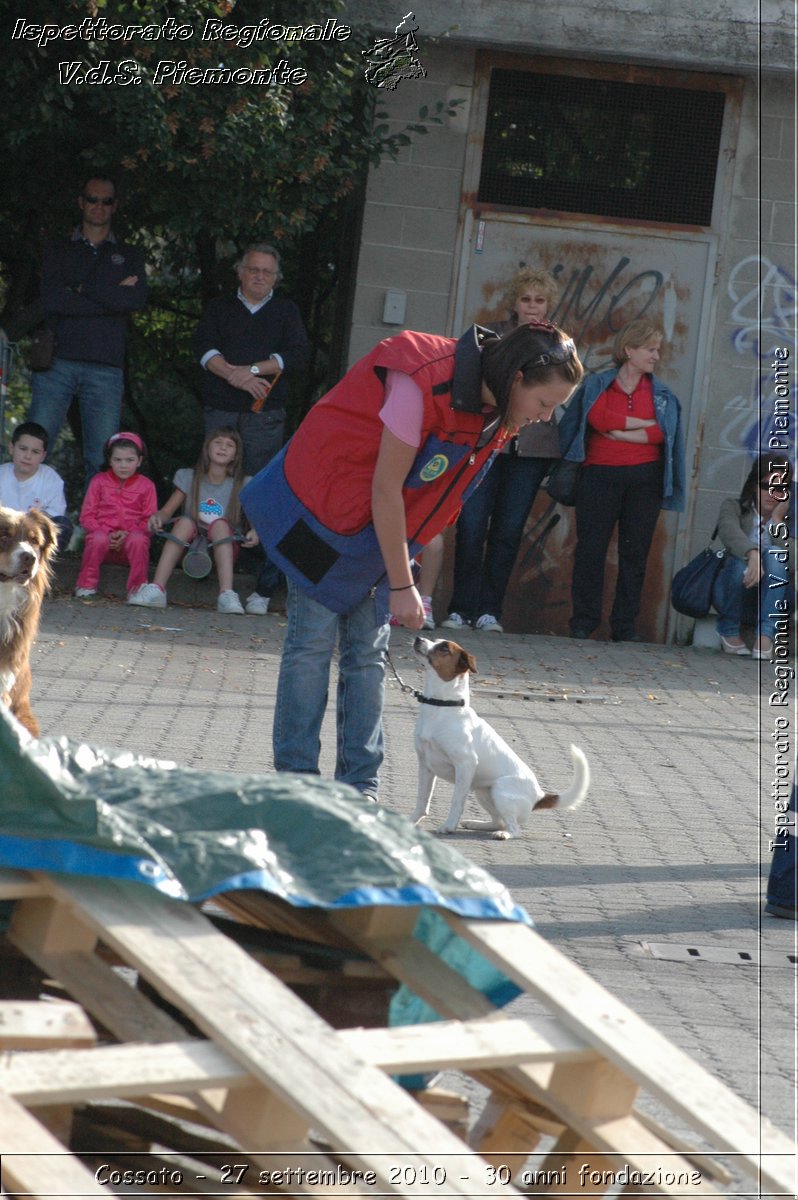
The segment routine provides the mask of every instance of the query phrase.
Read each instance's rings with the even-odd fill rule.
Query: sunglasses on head
[[[92,195],[84,195],[83,198],[86,203],[94,205],[98,204],[109,207],[115,204],[115,197],[100,197]]]
[[[529,362],[525,369],[532,367],[562,364],[576,355],[576,349],[574,341],[569,338],[554,345],[547,351]]]

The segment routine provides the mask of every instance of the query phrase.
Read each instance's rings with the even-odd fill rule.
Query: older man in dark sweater
[[[274,295],[274,288],[281,277],[279,255],[273,247],[263,243],[248,247],[237,266],[239,291],[218,297],[207,305],[194,336],[194,351],[205,369],[202,388],[206,434],[222,424],[237,428],[244,445],[244,473],[256,474],[282,446],[285,415],[286,375],[304,365],[308,356],[308,339],[298,308],[292,301]]]
[[[33,372],[31,407],[27,418],[45,427],[51,447],[64,422],[73,398],[79,398],[86,483],[102,464],[105,441],[119,430],[124,380],[123,372],[128,314],[144,307],[148,295],[143,252],[116,239],[110,227],[117,206],[114,181],[97,175],[87,181],[77,202],[83,219],[71,236],[50,242],[44,251],[40,297],[48,325],[55,335],[55,354],[50,369]]]
[[[263,242],[249,246],[237,265],[239,290],[213,299],[205,309],[193,338],[194,350],[204,370],[202,386],[206,435],[219,426],[231,426],[240,432],[244,449],[243,466],[246,475],[256,475],[280,449],[284,440],[286,375],[306,364],[310,344],[298,309],[292,301],[273,294],[281,276],[279,254],[274,247]],[[268,560],[258,579],[256,592],[247,600],[247,612],[266,613],[269,599],[279,573]]]

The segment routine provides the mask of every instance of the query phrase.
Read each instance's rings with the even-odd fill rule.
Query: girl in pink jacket
[[[148,528],[149,517],[157,510],[157,498],[154,483],[138,473],[145,454],[145,447],[141,438],[133,432],[119,432],[110,438],[104,448],[105,466],[90,481],[78,520],[86,532],[82,561],[75,592],[77,598],[87,598],[96,594],[101,564],[105,561],[128,563],[130,568],[127,581],[128,594],[134,592],[148,577],[149,550],[151,535]]]

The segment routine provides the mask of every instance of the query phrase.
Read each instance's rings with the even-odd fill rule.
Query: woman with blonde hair
[[[610,618],[612,641],[641,641],[635,628],[650,548],[661,509],[682,511],[685,499],[685,474],[680,401],[653,372],[659,360],[663,334],[658,324],[644,316],[625,325],[616,336],[613,345],[614,367],[588,376],[574,395],[558,426],[565,459],[583,462],[576,494],[577,540],[572,581],[571,637],[587,639],[601,623],[605,564],[612,532],[618,526],[618,576]]]
[[[555,420],[527,425],[510,440],[489,474],[465,505],[457,524],[454,569],[454,587],[444,628],[457,629],[472,623],[481,632],[504,632],[500,622],[504,597],[515,562],[528,516],[540,486],[554,459],[560,457],[560,446]],[[503,337],[514,331],[519,325],[545,321],[548,313],[555,307],[559,294],[557,283],[551,274],[541,269],[525,267],[519,270],[509,282],[504,300],[509,318],[485,327]]]

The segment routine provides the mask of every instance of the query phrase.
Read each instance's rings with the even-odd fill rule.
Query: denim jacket
[[[685,464],[680,402],[664,383],[652,375],[653,396],[656,420],[664,435],[663,452],[664,468],[662,509],[684,511],[686,496]],[[586,425],[589,411],[598,398],[609,386],[619,373],[616,367],[586,377],[569,402],[558,424],[558,430],[563,458],[583,462],[585,455]]]

